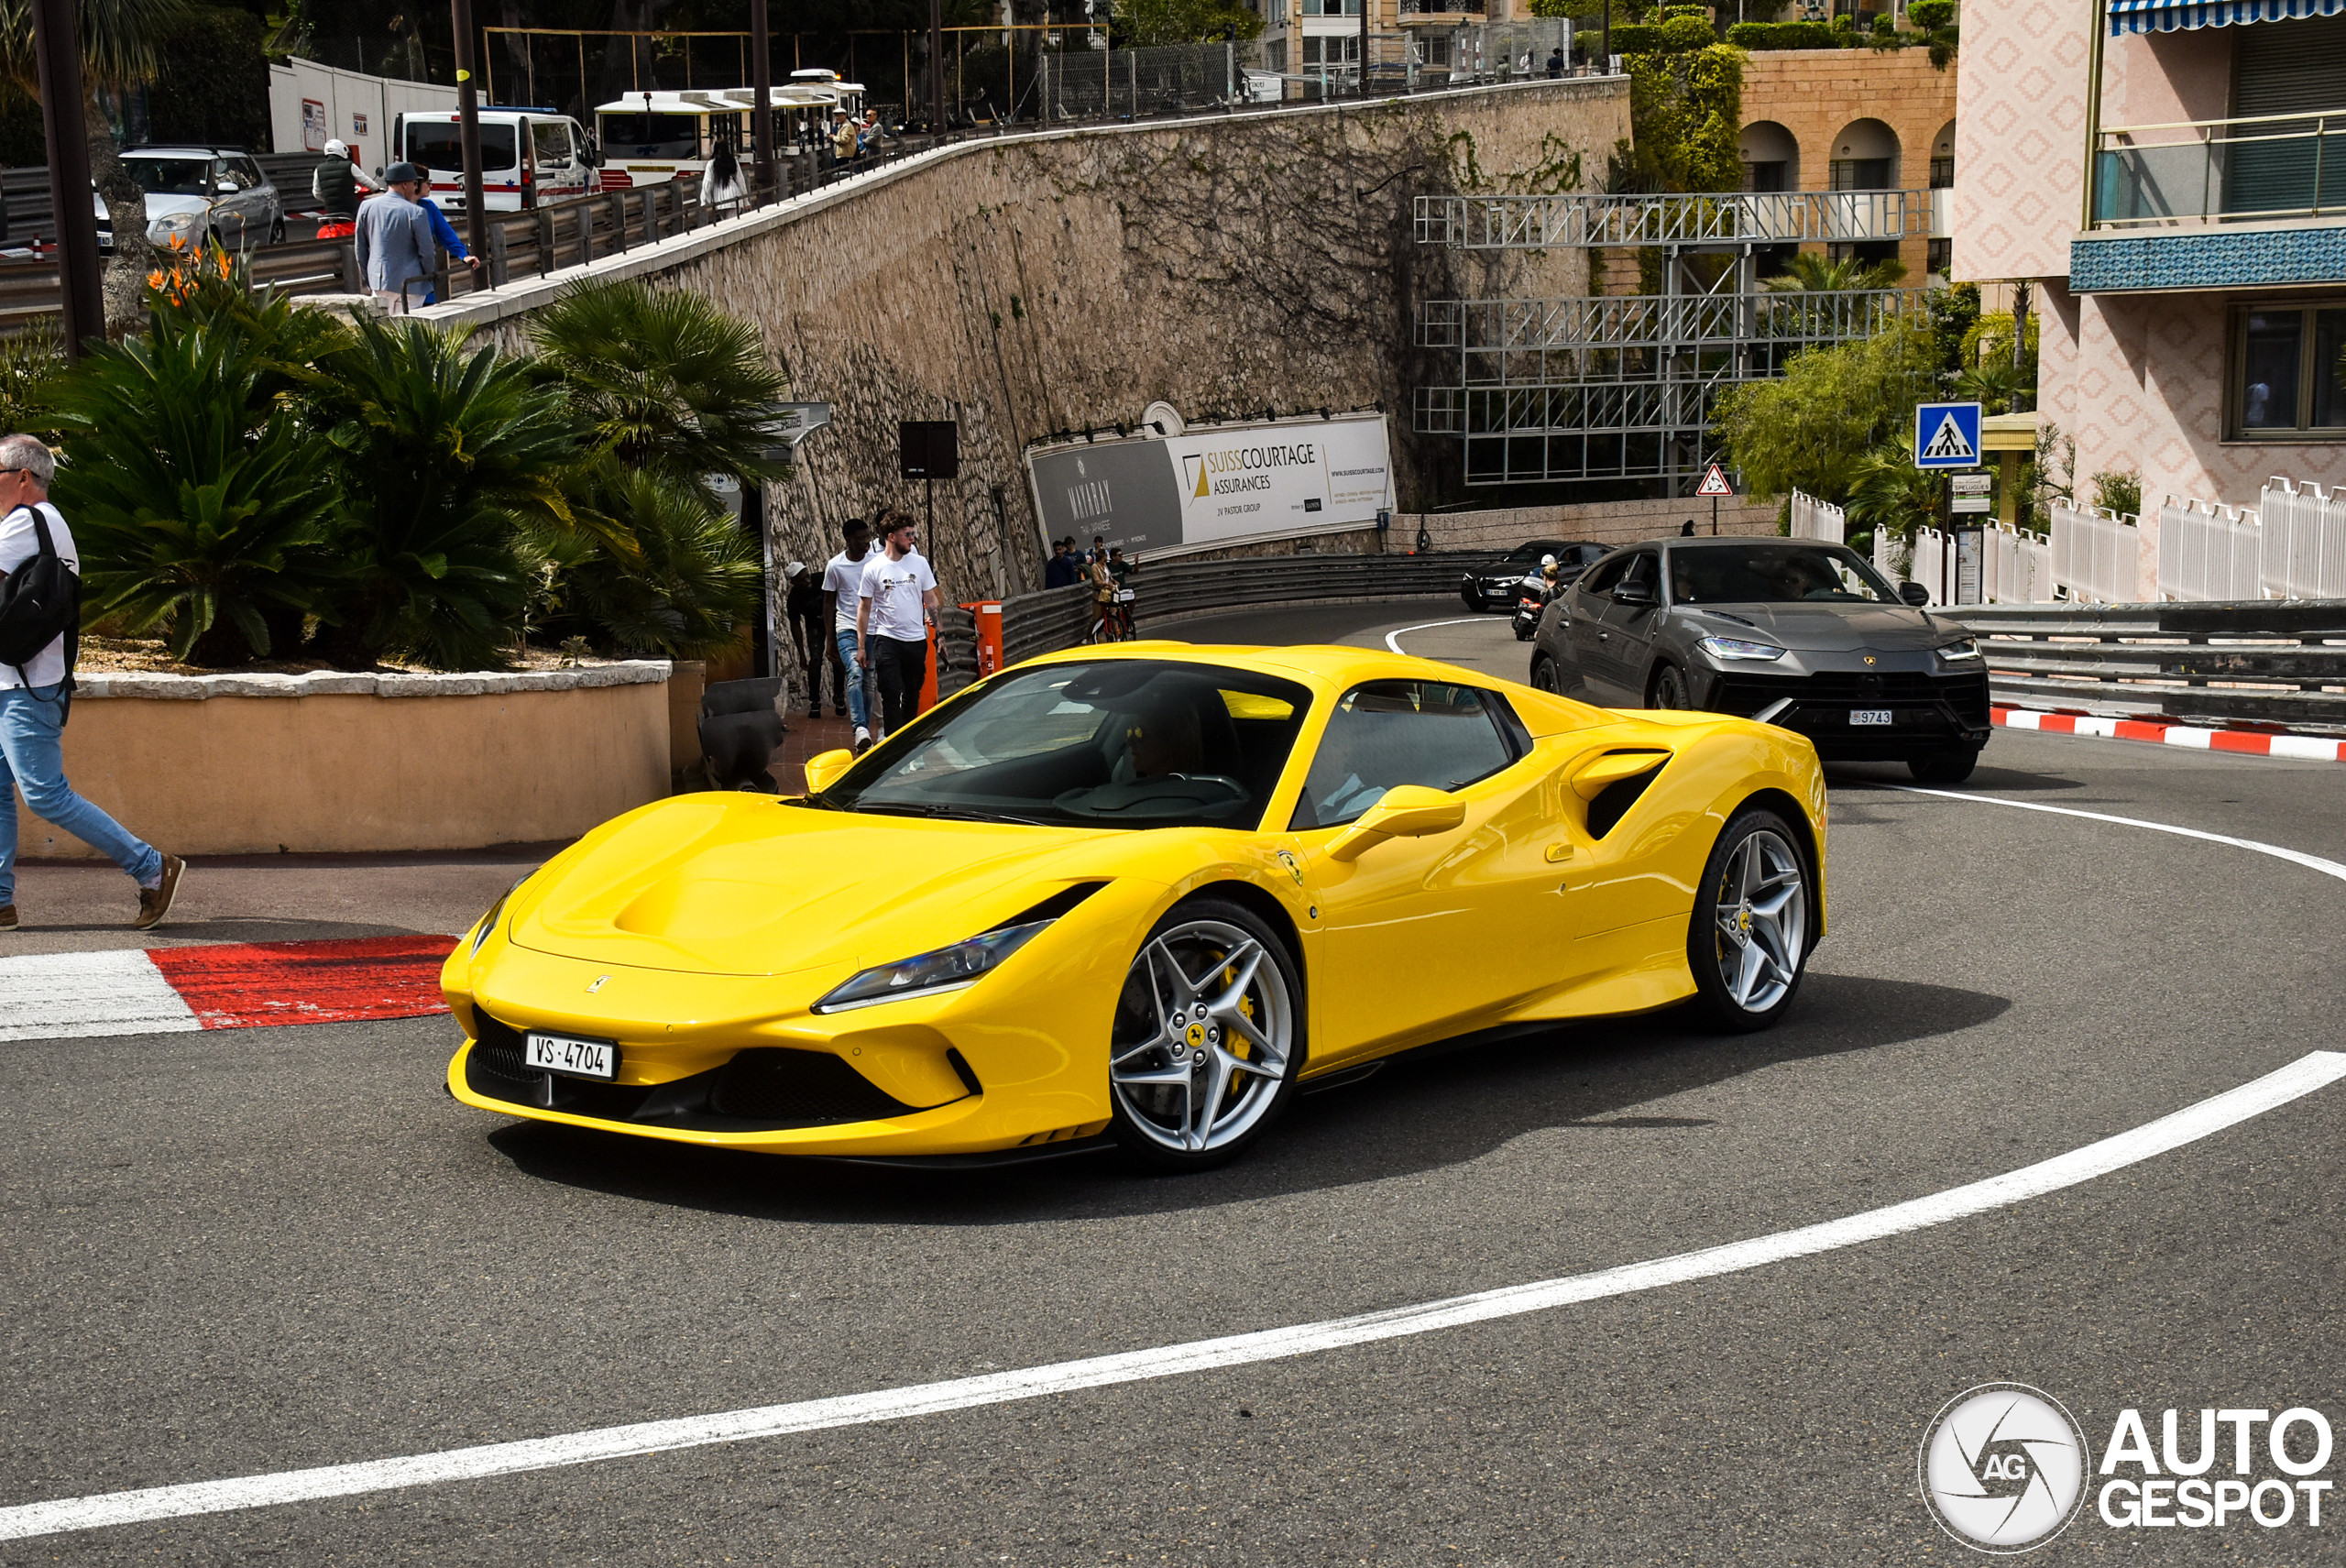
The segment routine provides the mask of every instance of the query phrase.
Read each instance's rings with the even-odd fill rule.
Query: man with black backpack
[[[183,860],[157,851],[72,791],[62,772],[61,738],[72,692],[71,667],[78,642],[80,597],[78,553],[61,514],[47,499],[55,462],[47,445],[29,434],[0,437],[0,931],[19,925],[14,889],[18,826],[11,784],[37,815],[105,854],[136,881],[140,890],[136,929],[151,929],[168,914],[187,869]]]

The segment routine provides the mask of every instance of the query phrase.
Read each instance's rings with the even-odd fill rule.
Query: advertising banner
[[[1178,436],[1123,439],[1030,449],[1027,461],[1045,533],[1053,539],[1073,536],[1082,547],[1098,535],[1135,554],[1178,553],[1254,539],[1277,539],[1367,527],[1393,504],[1388,433],[1384,415],[1368,413],[1194,428]]]

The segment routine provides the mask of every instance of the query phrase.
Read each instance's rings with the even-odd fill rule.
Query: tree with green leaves
[[[1118,49],[1220,41],[1227,36],[1243,40],[1259,36],[1264,25],[1261,14],[1232,0],[1119,0],[1111,18],[1112,44]]]
[[[1938,375],[1934,334],[1925,323],[1901,320],[1865,340],[1809,349],[1791,359],[1783,378],[1733,386],[1720,395],[1715,431],[1755,495],[1786,496],[1795,488],[1836,503],[1847,498],[1861,458],[1903,435],[1914,405],[1935,389]]]
[[[1865,263],[1849,257],[1836,261],[1818,252],[1802,251],[1792,256],[1783,273],[1762,280],[1761,289],[1773,291],[1838,291],[1884,290],[1896,287],[1907,273],[1903,263],[1894,258]]]

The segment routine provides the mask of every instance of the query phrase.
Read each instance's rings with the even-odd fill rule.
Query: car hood
[[[605,826],[545,868],[516,899],[510,939],[529,949],[615,965],[729,975],[774,976],[828,965],[857,969],[901,959],[987,930],[1077,881],[1106,880],[1132,832],[937,820],[820,810],[758,795],[700,795],[664,801]]]
[[[213,203],[204,198],[181,195],[148,193],[145,197],[145,211],[149,223],[172,214],[186,212],[209,213]]]
[[[1677,612],[1697,634],[1749,638],[1773,642],[1792,651],[1825,652],[1924,650],[1938,646],[1964,634],[1961,629],[1913,608],[1869,604],[1816,604],[1680,606]]]

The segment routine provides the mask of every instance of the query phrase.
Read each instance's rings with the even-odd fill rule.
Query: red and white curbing
[[[437,982],[440,968],[456,938],[422,936],[0,956],[0,1041],[228,1029],[301,1023],[351,1022],[420,1016],[446,1011]]]
[[[2139,741],[2243,754],[2308,760],[2346,762],[2346,740],[2308,736],[2232,729],[2216,729],[2185,725],[1997,707],[1991,709],[1992,723],[2004,728]]]

